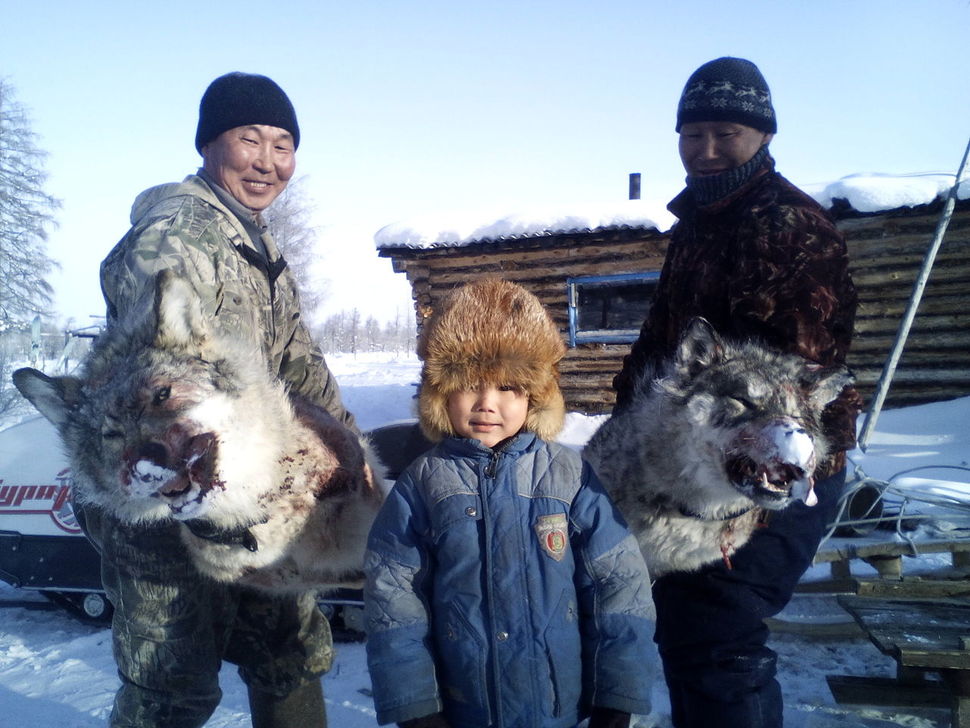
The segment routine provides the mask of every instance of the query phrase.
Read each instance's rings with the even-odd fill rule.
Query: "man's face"
[[[688,123],[682,124],[679,139],[679,150],[683,165],[689,176],[702,176],[716,174],[736,168],[749,161],[761,147],[773,138],[773,134],[765,133],[750,127],[732,122],[713,121]]]
[[[232,128],[221,134],[202,148],[203,168],[216,182],[247,208],[258,212],[267,208],[285,188],[295,170],[295,153],[292,135],[284,129],[263,125],[250,125]]]
[[[525,423],[529,404],[529,395],[522,390],[511,386],[498,386],[484,384],[476,390],[465,390],[452,393],[447,400],[447,410],[450,422],[459,436],[477,440],[488,447],[493,447],[501,441],[518,433]]]

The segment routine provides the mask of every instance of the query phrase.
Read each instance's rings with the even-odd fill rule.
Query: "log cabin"
[[[550,215],[543,222],[515,215],[490,224],[470,224],[467,233],[416,230],[405,223],[386,227],[375,235],[379,256],[390,258],[395,271],[406,275],[411,287],[418,330],[441,297],[455,286],[484,275],[499,275],[530,289],[548,308],[569,347],[561,366],[561,383],[568,410],[588,414],[609,413],[615,400],[610,383],[637,334],[665,257],[671,218],[664,210],[647,210],[638,199],[617,204],[611,213]],[[902,177],[857,175],[807,191],[828,209],[847,240],[851,271],[860,296],[849,363],[863,397],[870,399],[890,354],[924,259],[933,239],[953,175],[917,175]],[[964,183],[935,261],[883,407],[890,408],[970,395],[970,198],[970,184]]]

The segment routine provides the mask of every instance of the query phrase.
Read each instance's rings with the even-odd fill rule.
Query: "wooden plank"
[[[897,541],[868,541],[848,539],[830,539],[816,555],[814,559],[815,564],[849,559],[885,555],[897,556],[904,555],[915,556],[928,553],[945,553],[970,552],[970,540],[931,540],[914,542],[916,547],[907,542]]]
[[[890,250],[895,246],[902,244],[911,246],[922,242],[924,248],[929,244],[939,218],[939,209],[931,215],[913,217],[906,220],[893,217],[891,213],[876,215],[866,220],[860,219],[851,220],[847,219],[837,220],[837,226],[843,233],[847,240],[859,245],[871,246],[877,250]],[[943,243],[958,242],[967,238],[968,219],[966,211],[954,212]]]
[[[895,658],[901,665],[928,668],[970,669],[970,650],[963,649],[963,638],[970,633],[970,601],[959,599],[880,598],[850,595],[838,595],[837,600],[856,620],[880,651]]]
[[[914,321],[913,330],[932,334],[936,332],[954,329],[958,329],[967,316],[957,313],[942,315],[918,315]],[[868,331],[863,330],[863,336],[865,333],[872,334],[880,330],[877,318],[868,319],[864,318],[860,323],[870,326]],[[889,321],[881,325],[890,330],[895,330],[897,322]]]
[[[851,619],[840,622],[811,622],[778,618],[764,618],[764,622],[771,632],[777,634],[790,634],[799,635],[807,639],[821,640],[826,639],[845,639],[864,636],[860,627]]]
[[[428,251],[420,257],[429,266],[437,269],[476,268],[493,265],[497,262],[507,261],[511,265],[536,265],[542,263],[558,264],[583,263],[590,261],[606,262],[631,261],[635,262],[658,261],[662,264],[668,241],[659,239],[641,239],[619,242],[575,241],[569,245],[556,248],[547,248],[509,245],[456,248],[441,248]]]
[[[946,686],[938,682],[904,683],[892,678],[839,675],[826,675],[826,680],[836,703],[854,705],[926,707],[935,707],[946,708],[951,706],[952,696]]]
[[[923,669],[944,670],[970,670],[970,651],[961,649],[955,650],[915,649],[900,649],[897,658],[900,664],[907,667],[914,667]],[[966,625],[965,630],[970,629],[970,625]]]
[[[904,578],[897,581],[893,580],[857,580],[855,592],[860,596],[887,598],[952,598],[964,596],[970,596],[970,580],[947,580],[916,578]]]
[[[814,579],[810,581],[799,581],[795,589],[796,593],[813,594],[856,594],[858,590],[858,580],[851,578],[839,578],[833,574],[832,578],[820,579]]]
[[[900,307],[905,310],[908,304],[908,297],[897,297],[884,290],[868,289],[872,297],[860,299],[857,309],[857,315],[861,317],[859,323],[871,326],[875,323],[879,315],[898,316]],[[930,297],[925,297],[918,310],[921,313],[934,313],[936,309],[942,309],[944,313],[952,313],[954,308],[959,314],[959,304],[970,299],[966,292],[969,284],[961,281],[958,285],[961,290],[947,293],[941,289],[938,296]],[[923,308],[925,301],[927,308]]]
[[[909,265],[892,266],[881,260],[878,267],[863,269],[850,270],[854,281],[857,286],[864,288],[878,288],[891,285],[904,289],[911,286],[918,274],[922,256],[913,256],[920,259]],[[957,263],[944,260],[939,266],[935,265],[931,273],[931,281],[954,282],[967,280],[969,267],[964,260]]]
[[[920,350],[939,348],[954,350],[962,350],[970,336],[966,330],[932,330],[915,328],[911,332],[911,341],[913,349]],[[887,354],[895,334],[895,329],[876,326],[873,319],[872,326],[868,329],[860,328],[858,332],[858,338],[854,339],[849,355],[850,358],[857,353],[867,349],[880,348]],[[870,322],[862,321],[859,326],[868,327]]]
[[[893,383],[900,386],[910,383],[931,385],[940,382],[947,382],[950,386],[959,385],[970,385],[970,369],[954,368],[927,368],[919,369],[912,367],[905,368],[901,367],[895,371]],[[854,370],[857,382],[869,382],[868,373],[864,368],[859,370]]]

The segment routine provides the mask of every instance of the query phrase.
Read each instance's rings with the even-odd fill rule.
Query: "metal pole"
[[[641,180],[641,173],[629,173],[629,200],[640,200]]]
[[[867,413],[858,441],[859,447],[864,453],[873,430],[901,355],[936,256],[953,213],[960,184],[967,166],[968,156],[970,156],[970,142],[969,142],[943,209],[934,237],[915,282],[908,306],[898,330],[891,354],[884,366],[874,398]]]

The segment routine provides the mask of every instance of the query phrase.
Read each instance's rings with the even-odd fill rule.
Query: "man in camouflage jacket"
[[[153,305],[157,272],[172,269],[193,285],[203,302],[204,311],[223,330],[252,337],[264,353],[269,370],[293,390],[319,404],[355,430],[354,418],[344,409],[336,383],[301,318],[294,280],[259,215],[283,190],[294,171],[299,132],[293,107],[281,88],[264,76],[234,73],[215,79],[202,98],[196,146],[204,158],[203,168],[180,183],[151,188],[137,197],[131,213],[132,227],[102,263],[101,280],[110,326]],[[332,644],[329,626],[309,593],[299,598],[277,598],[205,580],[192,567],[174,526],[131,526],[90,510],[78,514],[101,553],[103,584],[115,609],[113,625],[114,652],[122,682],[111,715],[112,727],[193,728],[203,725],[219,703],[218,671],[224,659],[237,664],[248,688],[254,728],[324,727],[326,719],[319,676],[331,666]]]
[[[619,410],[629,403],[639,373],[673,353],[689,320],[702,315],[724,336],[756,340],[823,365],[844,364],[852,335],[857,298],[849,273],[845,242],[823,208],[776,172],[767,146],[777,128],[768,88],[757,66],[740,58],[721,58],[701,66],[687,82],[677,111],[681,158],[688,173],[687,187],[668,207],[678,218],[658,285],[642,330],[614,383]],[[725,564],[719,563],[692,573],[673,573],[657,579],[654,586],[659,646],[671,699],[673,722],[677,728],[711,726],[757,728],[782,724],[782,700],[775,674],[776,655],[765,644],[768,635],[762,619],[780,611],[790,599],[796,583],[811,563],[827,523],[831,521],[845,480],[845,451],[855,446],[855,423],[861,399],[851,387],[823,412],[823,422],[834,453],[817,471],[818,506],[810,508],[799,502],[779,513]]]

